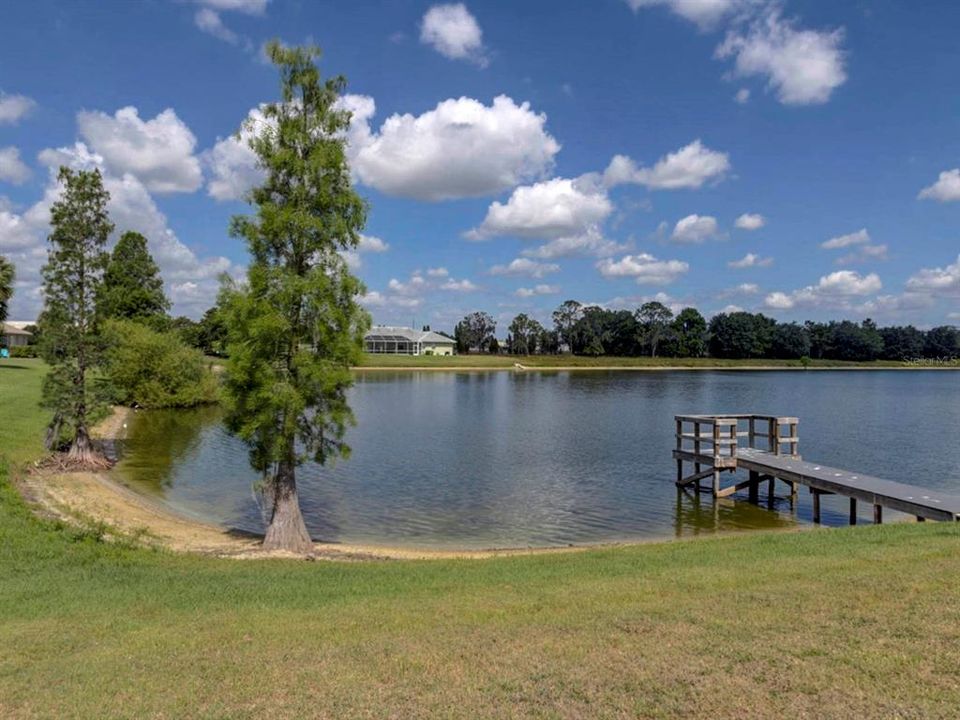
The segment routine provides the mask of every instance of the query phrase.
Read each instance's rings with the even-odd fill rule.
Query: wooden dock
[[[712,480],[709,489],[716,498],[728,496],[747,488],[751,502],[757,502],[761,483],[766,482],[768,497],[773,498],[777,480],[787,483],[791,499],[795,502],[799,486],[807,486],[813,497],[813,521],[819,524],[821,516],[821,495],[837,494],[849,498],[849,522],[857,524],[857,503],[872,505],[874,522],[881,523],[884,507],[913,515],[919,520],[960,521],[960,495],[953,495],[802,460],[799,451],[798,418],[748,414],[675,416],[676,446],[672,454],[677,464],[677,487],[684,488],[695,485],[700,490],[705,479]],[[722,473],[733,474],[734,482],[723,486]],[[736,472],[740,469],[748,471],[747,479],[736,480]],[[693,473],[684,475],[684,463],[693,464]]]

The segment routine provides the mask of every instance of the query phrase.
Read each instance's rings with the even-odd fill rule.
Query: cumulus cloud
[[[545,260],[573,256],[588,256],[603,257],[626,251],[628,246],[604,237],[598,227],[591,227],[581,234],[556,238],[536,247],[524,250],[521,254],[527,257]]]
[[[709,180],[720,180],[731,169],[728,154],[709,149],[698,139],[684,147],[659,159],[653,167],[638,167],[632,159],[623,155],[617,155],[611,161],[603,175],[604,184],[608,187],[629,183],[642,185],[652,190],[697,189]]]
[[[743,258],[736,260],[727,262],[728,267],[735,269],[741,269],[759,267],[768,267],[773,264],[773,257],[768,257],[764,258],[757,254],[751,253],[747,253]]]
[[[759,229],[765,226],[766,222],[765,218],[762,215],[753,213],[743,213],[734,222],[736,228],[751,231]]]
[[[665,7],[679,16],[694,23],[702,30],[707,30],[716,26],[718,22],[745,4],[745,0],[626,0],[629,6],[636,12],[644,8],[655,7]]]
[[[861,244],[869,243],[870,239],[868,231],[864,228],[855,232],[831,238],[820,245],[825,249],[839,249]]]
[[[827,31],[798,28],[795,20],[782,18],[778,4],[770,6],[744,27],[737,27],[729,31],[724,41],[716,50],[716,56],[721,59],[733,58],[735,74],[739,76],[762,76],[767,78],[768,87],[775,91],[780,102],[787,105],[804,105],[825,103],[836,88],[846,82],[845,55],[841,47],[844,35],[843,29]]]
[[[846,265],[870,262],[885,261],[888,259],[888,246],[885,244],[864,244],[858,246],[855,251],[836,259],[835,263],[839,265]]]
[[[159,193],[192,192],[202,184],[202,175],[199,161],[193,154],[197,139],[171,108],[165,110],[151,120],[141,120],[135,107],[129,106],[120,109],[112,116],[99,112],[80,112],[77,117],[79,132],[91,150],[102,157],[106,168],[116,175],[131,174],[137,177],[149,191]]]
[[[502,95],[495,98],[489,107],[472,98],[447,99],[419,116],[394,114],[385,120],[377,132],[369,124],[376,108],[373,99],[365,96],[347,95],[343,100],[345,107],[353,112],[348,152],[353,170],[360,181],[389,195],[432,201],[492,195],[545,175],[551,170],[560,145],[545,129],[546,116],[532,111],[528,103],[517,104],[509,97]]]
[[[823,307],[841,309],[850,307],[852,298],[875,294],[882,288],[882,283],[878,275],[874,273],[864,275],[848,270],[841,270],[821,277],[818,283],[789,293],[779,291],[768,294],[764,301],[764,306],[771,309],[786,310],[801,306],[808,307]]]
[[[366,307],[385,310],[396,309],[413,309],[422,306],[429,294],[438,290],[456,293],[471,293],[481,289],[478,285],[466,278],[458,280],[451,277],[445,268],[432,268],[427,271],[426,276],[419,270],[414,271],[407,280],[403,281],[396,278],[389,279],[385,291],[370,291],[360,300]]]
[[[436,268],[428,268],[426,272],[429,277],[438,278],[445,278],[449,276],[449,271],[444,267],[438,267]]]
[[[421,21],[420,42],[431,46],[442,55],[450,59],[471,61],[483,67],[489,63],[483,43],[482,31],[477,21],[463,3],[436,5],[428,9]]]
[[[946,297],[960,297],[960,255],[955,262],[945,266],[930,269],[926,268],[922,269],[908,279],[906,286],[908,291],[930,295]]]
[[[497,235],[510,235],[519,237],[552,239],[582,235],[608,217],[614,208],[605,192],[589,183],[565,178],[555,178],[530,185],[516,188],[505,204],[495,201],[489,206],[485,219],[479,227],[467,233],[468,239],[478,240]]]
[[[5,124],[16,124],[30,112],[36,105],[35,101],[26,96],[18,94],[7,94],[0,91],[0,125]]]
[[[630,277],[635,279],[638,284],[650,284],[659,285],[668,284],[676,280],[689,270],[689,264],[683,261],[675,260],[662,261],[647,253],[629,254],[616,261],[609,258],[599,261],[596,266],[603,277],[608,278]]]
[[[357,248],[350,250],[344,250],[340,253],[346,262],[349,268],[354,271],[358,270],[363,266],[361,254],[372,253],[377,254],[386,252],[389,248],[389,245],[379,237],[364,235],[361,234]]]
[[[718,225],[716,219],[711,216],[700,216],[695,213],[678,220],[671,234],[671,239],[675,242],[685,244],[699,244],[718,236]]]
[[[14,146],[0,148],[0,180],[17,185],[24,183],[30,177],[31,172],[28,166],[21,160],[19,150]]]
[[[936,182],[929,186],[921,190],[918,196],[921,199],[931,199],[943,202],[951,202],[960,201],[960,167],[955,169],[944,171],[940,173]]]
[[[554,273],[560,271],[560,266],[554,263],[544,263],[535,261],[528,258],[517,258],[506,264],[496,265],[491,267],[489,271],[491,275],[510,276],[524,276],[538,279],[543,277],[548,274]]]
[[[144,184],[134,174],[113,175],[107,168],[104,158],[80,142],[73,146],[43,150],[39,156],[40,162],[49,168],[49,178],[42,198],[20,215],[14,215],[8,211],[0,212],[0,250],[14,248],[9,257],[17,266],[19,280],[16,311],[25,317],[36,317],[42,302],[40,269],[46,259],[46,237],[49,233],[50,208],[60,195],[61,188],[56,178],[58,168],[63,165],[78,169],[99,168],[104,176],[104,185],[110,196],[108,211],[116,227],[113,240],[123,231],[134,230],[148,237],[150,251],[160,267],[175,312],[197,316],[214,302],[218,288],[218,276],[224,272],[243,272],[224,257],[198,257],[195,252],[179,240],[156,205]]]
[[[538,284],[531,288],[523,287],[518,288],[514,293],[517,297],[524,298],[528,298],[532,297],[558,294],[560,290],[559,286],[555,285],[542,284]]]
[[[749,100],[751,93],[748,88],[742,88],[737,91],[734,97],[735,102],[739,104],[746,104]]]
[[[468,279],[457,280],[450,278],[439,286],[441,290],[457,292],[473,292],[478,290],[480,287]]]
[[[218,200],[224,201],[245,199],[248,192],[263,181],[265,174],[258,161],[257,155],[250,146],[251,140],[268,126],[268,121],[264,116],[262,106],[249,111],[238,132],[225,138],[219,138],[213,147],[203,153],[202,160],[212,177],[208,180],[207,189],[209,195]]]

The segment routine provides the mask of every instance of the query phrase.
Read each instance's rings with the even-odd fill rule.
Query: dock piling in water
[[[676,441],[673,456],[677,464],[677,488],[684,488],[695,484],[699,492],[702,479],[711,478],[713,498],[726,497],[747,487],[750,502],[758,502],[760,482],[768,481],[768,501],[773,503],[777,479],[790,485],[790,501],[796,503],[798,486],[806,485],[812,493],[814,523],[821,522],[821,496],[834,494],[849,497],[849,523],[857,524],[857,500],[872,505],[874,523],[882,523],[884,507],[914,515],[920,521],[928,519],[937,520],[960,521],[960,497],[915,486],[803,461],[799,453],[799,418],[752,414],[729,414],[725,415],[675,415]],[[722,474],[728,472],[734,475],[740,468],[748,471],[748,480],[723,487]],[[693,464],[693,474],[684,475],[684,463]]]

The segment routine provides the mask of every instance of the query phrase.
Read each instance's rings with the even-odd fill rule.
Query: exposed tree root
[[[96,472],[110,469],[114,463],[99,453],[87,454],[84,458],[71,457],[67,452],[56,452],[48,455],[34,465],[33,472],[42,473]]]

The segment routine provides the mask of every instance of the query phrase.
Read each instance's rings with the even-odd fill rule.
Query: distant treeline
[[[952,359],[960,357],[960,330],[953,326],[940,326],[924,331],[910,325],[881,327],[868,318],[859,324],[848,320],[825,322],[783,323],[759,313],[739,312],[721,313],[712,317],[709,323],[697,309],[688,306],[676,315],[660,302],[648,302],[635,311],[611,310],[567,300],[552,313],[553,327],[548,328],[525,314],[518,314],[510,324],[504,348],[495,337],[496,321],[486,312],[473,312],[458,323],[454,332],[458,352],[506,352],[512,354],[556,354],[563,352],[591,356],[622,356],[711,357],[733,359],[793,359],[808,358],[855,361],[885,360]]]

